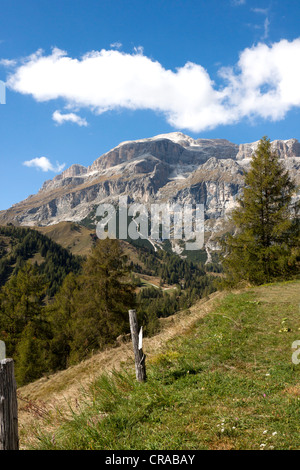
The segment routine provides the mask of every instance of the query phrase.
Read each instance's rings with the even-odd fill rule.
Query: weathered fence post
[[[17,398],[16,383],[14,373],[14,363],[12,359],[4,359],[0,361],[0,450],[19,450],[18,425],[18,411]]]
[[[145,356],[142,349],[142,328],[139,335],[139,332],[137,318],[136,310],[129,310],[129,318],[131,334],[133,345],[135,360],[135,365],[136,375],[137,381],[142,382],[146,381],[146,375]]]
[[[4,341],[0,341],[0,361],[4,360],[6,357],[6,346]]]

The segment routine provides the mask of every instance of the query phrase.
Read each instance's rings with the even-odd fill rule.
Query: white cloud
[[[264,40],[268,38],[269,33],[269,29],[270,23],[269,18],[267,17],[264,22],[264,34],[262,39]]]
[[[31,160],[27,161],[26,161],[22,164],[28,167],[32,167],[36,168],[45,172],[51,171],[57,173],[61,172],[65,166],[65,164],[59,164],[57,161],[56,166],[53,165],[47,157],[42,156],[42,157],[35,158]]]
[[[213,82],[208,73],[201,65],[189,62],[174,71],[166,69],[157,61],[152,60],[143,54],[142,48],[137,48],[135,52],[130,54],[115,50],[92,51],[79,59],[69,57],[66,52],[54,48],[50,56],[38,51],[29,57],[9,75],[6,86],[17,92],[31,95],[38,101],[48,101],[54,99],[63,99],[67,108],[71,110],[87,108],[97,114],[111,110],[124,108],[134,110],[149,109],[163,114],[171,125],[178,129],[186,129],[197,132],[224,124],[234,123],[246,117],[261,117],[273,120],[282,119],[291,108],[300,106],[300,38],[290,42],[284,39],[269,46],[262,43],[242,51],[237,64],[219,70],[221,84],[218,86]],[[63,114],[56,110],[52,118],[59,123],[70,121],[83,124],[84,120],[74,113]]]
[[[269,9],[267,8],[252,8],[251,11],[253,11],[255,13],[260,13],[266,15],[268,14]]]
[[[237,117],[254,116],[258,116],[272,120],[278,120],[283,118],[288,111],[294,107],[300,107],[300,90],[299,86],[300,74],[300,38],[290,42],[283,40],[270,46],[261,43],[254,47],[245,49],[240,56],[238,64],[239,73],[238,76],[233,69],[228,70],[227,77],[230,84],[224,92],[229,97],[231,105],[236,112]]]
[[[246,0],[232,0],[233,5],[237,6],[241,5],[246,4]]]
[[[81,118],[81,117],[74,113],[70,113],[62,114],[57,110],[53,113],[52,118],[53,120],[60,125],[66,122],[70,122],[75,123],[80,126],[87,126],[88,124],[85,118]]]
[[[117,41],[118,42],[111,43],[110,46],[111,48],[116,49],[120,49],[122,47],[122,43]]]
[[[16,60],[2,59],[0,61],[0,65],[3,65],[5,67],[13,67],[17,65],[17,61]]]
[[[134,47],[133,49],[135,54],[143,55],[144,49],[142,46],[137,46],[139,47]]]
[[[263,26],[264,33],[261,39],[264,41],[265,40],[268,38],[269,32],[270,21],[267,15],[268,15],[269,9],[267,8],[252,8],[251,11],[255,13],[260,14],[266,15],[266,17]]]

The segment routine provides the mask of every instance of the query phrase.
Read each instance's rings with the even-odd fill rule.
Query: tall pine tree
[[[271,281],[278,278],[285,279],[289,277],[299,270],[299,221],[298,217],[299,203],[293,202],[293,196],[296,190],[295,184],[291,179],[288,172],[283,166],[277,154],[272,152],[270,140],[264,136],[260,141],[257,149],[252,159],[250,169],[245,175],[245,186],[242,197],[238,200],[238,206],[231,215],[231,220],[235,227],[236,231],[235,235],[228,234],[224,240],[225,253],[223,263],[227,277],[227,283],[234,284],[241,280],[245,280],[251,283],[258,284]]]

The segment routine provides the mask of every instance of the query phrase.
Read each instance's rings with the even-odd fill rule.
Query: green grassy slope
[[[36,230],[50,238],[54,241],[70,251],[74,255],[87,256],[89,253],[92,247],[95,234],[95,230],[90,230],[83,226],[70,222],[61,222],[55,225],[36,227],[32,227]]]
[[[292,343],[300,338],[300,282],[296,281],[252,288],[238,293],[231,293],[219,300],[212,311],[202,317],[200,313],[197,321],[167,342],[164,348],[157,353],[153,349],[147,361],[148,381],[144,384],[135,383],[133,365],[125,371],[100,376],[82,398],[82,403],[67,416],[47,412],[35,431],[35,448],[44,449],[190,449],[300,449],[300,366],[292,363]]]

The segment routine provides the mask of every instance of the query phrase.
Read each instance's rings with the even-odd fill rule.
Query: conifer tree
[[[46,318],[50,325],[52,336],[50,343],[50,349],[47,363],[49,368],[54,371],[60,369],[64,369],[68,367],[68,363],[71,351],[71,344],[73,339],[74,325],[73,326],[76,309],[77,310],[80,299],[80,280],[75,274],[71,273],[66,276],[60,289],[51,303],[46,308]]]
[[[40,378],[47,368],[48,352],[46,345],[44,333],[45,333],[41,327],[43,325],[36,322],[30,321],[23,330],[16,349],[16,380],[18,386],[22,386],[39,378]]]
[[[80,280],[80,290],[77,307],[74,313],[72,326],[73,330],[73,338],[71,346],[71,360],[76,362],[84,357],[94,349],[102,349],[105,345],[114,341],[119,334],[129,331],[128,310],[135,307],[134,286],[130,281],[129,273],[125,263],[126,259],[118,240],[105,239],[98,241],[83,267],[83,273]]]
[[[294,274],[299,268],[299,221],[298,217],[299,203],[293,203],[293,196],[296,190],[295,184],[291,179],[288,172],[283,166],[277,154],[272,152],[270,140],[264,136],[260,141],[257,149],[251,161],[250,169],[245,175],[245,186],[242,197],[238,201],[238,207],[232,212],[231,220],[236,230],[234,235],[227,234],[224,241],[225,253],[223,264],[227,277],[227,283],[234,284],[241,280],[245,280],[255,284],[260,284],[278,278],[284,279]]]
[[[47,285],[44,276],[40,274],[37,268],[28,262],[23,268],[21,268],[17,275],[11,278],[2,289],[0,293],[0,329],[7,344],[9,354],[13,356],[15,352],[16,346],[23,331],[27,324],[31,321],[35,321],[39,322],[42,313],[43,305],[43,301],[46,293]]]
[[[23,385],[28,382],[40,377],[46,367],[47,345],[47,339],[49,332],[47,323],[43,317],[44,300],[47,288],[48,287],[44,276],[39,273],[39,270],[28,262],[19,270],[18,274],[10,279],[1,290],[0,295],[0,329],[1,339],[5,340],[7,348],[7,354],[15,359],[15,367],[18,386]]]

